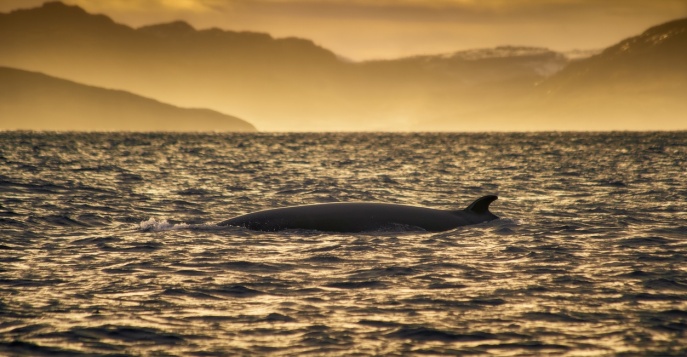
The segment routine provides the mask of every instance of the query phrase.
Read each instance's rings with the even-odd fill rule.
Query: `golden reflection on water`
[[[375,134],[336,135],[174,136],[175,146],[163,135],[104,136],[112,141],[127,140],[126,150],[140,151],[139,157],[122,159],[117,151],[83,157],[83,150],[66,152],[60,134],[50,139],[27,133],[2,137],[14,150],[0,152],[7,164],[0,166],[3,217],[0,283],[0,342],[22,341],[67,352],[193,355],[203,354],[346,355],[424,354],[565,355],[575,356],[651,352],[678,355],[685,347],[684,318],[687,309],[684,228],[677,220],[687,209],[675,192],[686,185],[678,164],[687,158],[684,133],[610,134],[389,135]],[[500,194],[492,209],[501,220],[446,232],[373,232],[362,234],[328,234],[299,231],[264,233],[221,227],[214,224],[236,214],[289,204],[341,201],[381,201],[458,209],[484,192]],[[169,168],[140,163],[148,152],[176,158]],[[86,147],[102,145],[103,135],[62,134]],[[576,147],[571,157],[558,148]],[[212,153],[197,154],[199,148],[213,147]],[[339,150],[362,145],[361,151]],[[620,161],[627,172],[615,170]],[[659,150],[669,142],[672,150]]]

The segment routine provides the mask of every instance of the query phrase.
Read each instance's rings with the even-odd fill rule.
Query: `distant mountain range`
[[[2,121],[0,129],[20,130],[91,131],[233,131],[248,132],[257,130],[251,124],[239,119],[206,109],[184,109],[122,91],[105,89],[89,86],[36,73],[4,67],[0,67],[0,117]]]
[[[266,34],[212,29],[197,30],[183,21],[135,28],[116,23],[106,16],[89,14],[79,7],[53,2],[34,9],[18,10],[0,16],[0,65],[39,72],[94,86],[120,89],[179,106],[208,108],[246,118],[263,130],[419,130],[602,130],[624,129],[631,122],[635,128],[658,129],[686,129],[687,125],[685,101],[687,70],[687,20],[679,20],[650,29],[640,36],[626,40],[588,58],[575,58],[541,48],[507,46],[436,55],[352,63],[308,40],[293,38],[276,39]]]

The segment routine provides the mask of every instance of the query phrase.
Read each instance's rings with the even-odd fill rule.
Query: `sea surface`
[[[381,356],[444,355],[475,356],[687,356],[687,132],[633,133],[358,134],[265,134],[54,133],[0,132],[0,355],[17,356]],[[347,234],[297,230],[267,233],[216,225],[222,220],[256,210],[300,204],[369,201],[458,210],[487,193],[500,196],[490,207],[500,220],[438,233],[398,230]]]

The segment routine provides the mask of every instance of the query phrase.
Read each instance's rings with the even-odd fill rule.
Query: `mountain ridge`
[[[507,46],[386,60],[351,62],[307,39],[273,37],[265,33],[229,31],[215,28],[197,30],[186,22],[176,21],[133,28],[116,23],[104,15],[91,15],[77,7],[52,2],[48,7],[34,9],[44,21],[29,21],[32,9],[22,10],[22,22],[11,14],[0,14],[0,65],[37,71],[91,85],[121,89],[183,107],[205,107],[247,118],[268,131],[387,130],[458,130],[462,131],[507,130],[548,130],[569,129],[571,124],[555,118],[578,115],[586,117],[583,130],[615,130],[623,127],[623,119],[612,111],[613,106],[627,108],[622,115],[633,115],[631,109],[646,97],[664,107],[652,120],[667,129],[670,109],[683,113],[676,97],[685,93],[682,83],[681,52],[664,55],[660,67],[652,64],[657,59],[645,55],[641,61],[628,59],[618,45],[632,48],[673,32],[676,51],[687,45],[681,34],[685,26],[681,19],[646,30],[646,41],[627,39],[591,57],[571,60],[559,52],[524,46]],[[47,21],[50,11],[72,14],[53,21]],[[641,113],[650,113],[650,106],[645,106]],[[618,63],[610,58],[617,51]],[[661,41],[659,49],[668,47]]]
[[[77,130],[100,131],[225,131],[248,132],[256,131],[255,127],[240,119],[207,109],[191,108],[181,108],[123,91],[89,86],[39,73],[0,66],[0,118],[0,130],[49,130],[70,131]]]

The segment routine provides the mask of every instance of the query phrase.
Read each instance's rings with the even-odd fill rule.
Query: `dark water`
[[[195,356],[256,355],[355,355],[632,356],[687,356],[687,132],[674,133],[538,134],[249,134],[234,135],[0,133],[0,355],[166,355]],[[377,201],[456,209],[487,193],[501,196],[491,207],[501,220],[440,233],[404,232],[374,232],[363,234],[327,234],[309,231],[258,233],[214,224],[234,215],[276,206],[337,201]]]

